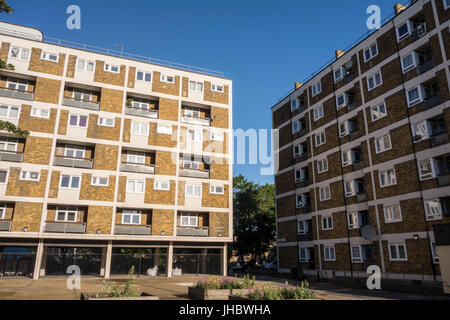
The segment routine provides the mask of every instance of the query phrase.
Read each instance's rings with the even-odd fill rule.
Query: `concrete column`
[[[100,276],[103,277],[105,276],[106,257],[107,255],[107,247],[103,247],[102,250],[102,259],[101,263]]]
[[[159,262],[160,254],[159,248],[157,248],[155,249],[154,258],[154,262],[155,266],[158,266]]]
[[[173,259],[173,242],[169,242],[168,252],[167,257],[167,273],[166,273],[168,278],[170,278],[172,277]]]
[[[109,279],[110,277],[111,262],[112,254],[112,241],[109,241],[107,246],[106,249],[106,254],[104,258],[105,263],[104,268],[104,278]]]
[[[40,269],[40,273],[39,276],[45,276],[46,267],[47,255],[48,251],[48,247],[45,247],[44,245],[43,251],[41,263]]]
[[[206,266],[207,262],[207,249],[205,248],[203,249],[202,250],[202,260],[201,258],[202,264],[201,273],[204,274],[206,274],[207,270]]]
[[[228,259],[227,254],[227,244],[225,243],[222,249],[222,274],[223,276],[227,276]]]
[[[37,251],[35,261],[35,265],[33,275],[33,280],[38,280],[39,278],[40,271],[42,258],[43,254],[44,245],[43,240],[39,240],[38,246],[37,247]]]

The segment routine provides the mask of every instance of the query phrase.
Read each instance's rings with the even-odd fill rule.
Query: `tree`
[[[3,12],[8,14],[14,12],[13,8],[9,7],[5,0],[0,0],[0,13],[4,13]]]
[[[268,184],[261,186],[250,181],[248,181],[244,176],[240,175],[233,179],[234,203],[234,233],[236,238],[233,247],[238,255],[251,255],[253,261],[258,257],[268,251],[275,238],[275,225],[276,221],[274,204],[275,196],[274,186]]]

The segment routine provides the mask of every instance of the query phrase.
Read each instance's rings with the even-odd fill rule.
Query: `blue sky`
[[[233,79],[234,128],[271,129],[271,106],[285,93],[294,87],[294,81],[301,81],[331,58],[335,49],[345,48],[368,30],[366,26],[366,10],[369,5],[376,4],[380,6],[382,18],[392,13],[396,0],[349,0],[335,1],[331,0],[211,1],[204,0],[140,1],[135,0],[123,1],[100,0],[90,1],[43,0],[39,1],[8,0],[8,4],[16,10],[12,15],[0,15],[1,20],[37,27],[47,36],[113,49],[119,49],[118,44],[124,44],[124,51],[201,67],[223,71],[226,77]],[[273,183],[273,176],[261,176],[259,165],[235,165],[235,175],[241,173],[250,179],[262,184]],[[66,8],[73,4],[80,5],[82,16],[82,30],[67,30],[66,25]]]

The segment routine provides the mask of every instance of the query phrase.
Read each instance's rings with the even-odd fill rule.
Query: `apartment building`
[[[148,253],[146,260],[138,259],[141,274],[206,273],[225,274],[227,245],[232,239],[232,81],[217,72],[49,38],[33,28],[0,22],[0,59],[14,66],[14,70],[0,70],[0,119],[3,124],[0,131],[0,254],[0,275],[32,275],[36,279],[45,275],[66,274],[68,265],[78,265],[82,274],[92,274],[107,277],[116,273],[127,273],[131,264],[138,268],[137,262],[124,262],[124,250],[132,256]],[[197,259],[195,267],[189,264],[192,259]]]
[[[450,0],[417,0],[405,5],[396,5],[393,17],[385,22],[380,29],[370,33],[346,51],[337,50],[335,59],[303,83],[296,83],[295,89],[272,107],[273,128],[279,130],[278,171],[275,175],[279,271],[301,270],[306,274],[327,278],[344,277],[363,277],[369,265],[379,265],[384,279],[440,280],[440,267],[435,248],[433,224],[449,223],[450,203],[450,105],[449,82],[450,34],[449,30]]]

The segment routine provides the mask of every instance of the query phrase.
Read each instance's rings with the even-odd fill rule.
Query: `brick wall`
[[[168,210],[154,209],[152,215],[152,235],[160,235],[163,231],[165,236],[174,236],[174,214],[173,210]]]

